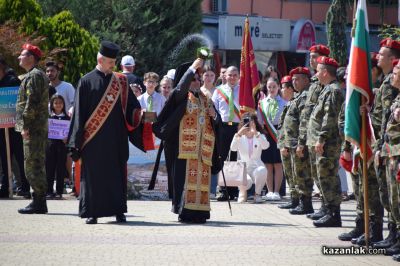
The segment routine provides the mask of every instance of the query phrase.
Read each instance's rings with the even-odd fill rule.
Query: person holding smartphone
[[[237,151],[242,161],[246,162],[247,178],[247,186],[239,186],[239,193],[238,202],[242,203],[247,201],[247,190],[251,187],[254,182],[255,185],[255,192],[254,203],[259,203],[263,202],[261,195],[261,191],[266,182],[267,174],[267,170],[261,159],[262,150],[268,149],[270,145],[264,134],[261,134],[263,130],[262,126],[258,123],[256,114],[244,113],[238,126],[239,130],[235,135],[231,143],[230,148],[233,151]]]

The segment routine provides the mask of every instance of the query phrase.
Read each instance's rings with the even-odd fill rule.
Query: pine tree
[[[328,45],[331,51],[330,56],[336,60],[339,64],[343,66],[347,65],[348,56],[347,51],[347,41],[345,32],[347,19],[346,0],[333,0],[331,5],[327,12],[326,19],[327,31]]]

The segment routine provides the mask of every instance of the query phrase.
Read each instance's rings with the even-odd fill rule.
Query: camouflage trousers
[[[296,192],[297,190],[300,195],[308,196],[306,197],[311,197],[314,182],[311,176],[310,169],[309,153],[307,149],[304,150],[304,156],[301,158],[296,155],[296,149],[290,149],[290,155],[293,167],[293,174]]]
[[[368,168],[367,174],[368,182],[368,198],[369,212],[369,216],[380,221],[384,220],[383,219],[383,214],[384,210],[380,200],[376,200],[379,198],[379,188],[378,181],[373,163]],[[363,184],[362,163],[361,159],[358,168],[360,173],[355,174],[351,173],[353,187],[357,205],[356,206],[356,212],[358,217],[363,217],[364,213],[364,188]]]
[[[316,154],[314,150],[314,147],[308,146],[306,147],[308,148],[304,148],[308,150],[309,158],[309,164],[310,174],[315,184],[320,192],[321,192],[321,188],[319,180],[317,175],[316,158]],[[322,200],[322,204],[325,204],[324,201],[323,197]]]
[[[396,224],[398,229],[400,229],[400,224],[399,201],[399,195],[400,184],[396,181],[396,177],[398,170],[399,172],[400,164],[400,156],[396,156],[389,158],[386,161],[386,176],[387,178],[388,192],[390,209],[391,213],[390,213]],[[390,222],[390,218],[389,216],[389,220]]]
[[[389,197],[388,188],[388,184],[387,180],[388,180],[386,171],[386,167],[384,164],[384,160],[382,160],[379,165],[374,164],[375,171],[378,183],[379,191],[379,195],[381,203],[386,210],[389,214],[389,220],[394,223],[393,217],[391,217],[390,210]]]
[[[295,185],[293,175],[293,169],[291,157],[290,155],[286,156],[283,156],[281,153],[281,157],[283,168],[284,174],[289,187],[289,192],[292,199],[298,199],[299,197],[298,193],[295,188]]]
[[[325,144],[323,154],[321,155],[315,153],[315,147],[309,147],[310,158],[315,158],[315,161],[310,163],[314,163],[316,168],[316,172],[320,187],[320,190],[323,198],[324,204],[330,207],[336,207],[340,206],[342,200],[341,191],[341,184],[340,179],[338,175],[338,171],[339,163],[338,165],[340,150],[340,145],[332,144]]]
[[[47,189],[47,182],[45,170],[45,151],[47,140],[46,134],[43,138],[43,134],[33,134],[31,131],[29,140],[23,139],[24,155],[24,165],[26,177],[30,184],[36,196],[40,197],[45,196]]]

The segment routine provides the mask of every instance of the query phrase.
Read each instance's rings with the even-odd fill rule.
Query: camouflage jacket
[[[390,109],[391,113],[388,119],[388,122],[386,126],[386,130],[384,140],[385,141],[383,145],[382,151],[382,155],[385,156],[386,155],[391,157],[394,156],[400,156],[400,122],[396,121],[394,118],[394,110],[400,108],[400,95],[397,95]]]
[[[48,107],[49,98],[48,93],[49,81],[44,72],[36,68],[32,68],[25,76],[20,86],[17,100],[16,111],[16,123],[15,127],[16,131],[28,130],[32,131],[43,130],[47,131]]]
[[[301,92],[297,94],[295,98],[288,105],[286,114],[283,120],[283,124],[282,128],[280,132],[279,145],[283,147],[292,148],[296,148],[297,146],[299,133],[300,117],[301,112],[304,108],[307,97],[308,87]]]
[[[318,98],[323,88],[323,87],[319,82],[315,76],[313,76],[311,80],[311,84],[308,90],[307,96],[303,110],[301,111],[300,120],[299,130],[298,145],[304,146],[306,144],[307,136],[307,127],[309,120],[311,114],[314,108],[318,101]]]
[[[306,142],[308,146],[315,146],[317,142],[323,143],[334,144],[336,145],[341,143],[340,142],[338,124],[340,110],[344,101],[344,98],[338,83],[337,81],[334,81],[329,84],[325,86],[318,98],[318,102],[310,116],[310,118],[307,129],[307,142]]]

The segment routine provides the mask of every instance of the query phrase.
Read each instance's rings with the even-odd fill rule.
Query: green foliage
[[[41,7],[35,0],[0,0],[0,23],[3,23],[9,20],[13,20],[21,23],[21,31],[31,35],[37,28],[40,23],[41,18],[43,14]]]
[[[69,11],[63,11],[51,17],[43,18],[43,13],[41,8],[35,0],[0,0],[0,22],[11,21],[20,22],[22,32],[28,34],[32,38],[40,36],[44,37],[42,42],[40,42],[40,46],[46,53],[48,59],[50,58],[59,62],[63,65],[63,72],[65,80],[76,84],[80,77],[92,69],[96,63],[96,55],[99,45],[98,39],[82,28],[76,23],[72,15]]]
[[[62,12],[45,20],[40,29],[40,33],[48,37],[46,40],[45,44],[49,49],[58,48],[59,52],[55,55],[57,60],[64,64],[64,79],[74,83],[78,81],[81,76],[94,67],[96,63],[96,54],[98,50],[99,44],[97,39],[79,26],[74,20],[72,14],[68,11],[62,11]]]
[[[346,4],[347,0],[333,0],[331,5],[327,12],[326,18],[327,30],[328,45],[331,51],[330,56],[336,60],[339,64],[343,66],[347,65],[348,56],[347,55],[347,44],[345,30],[346,29],[347,17]]]
[[[400,28],[396,26],[387,25],[383,25],[380,31],[379,37],[384,38],[389,38],[400,41]]]
[[[106,39],[118,43],[121,47],[121,54],[130,54],[135,57],[137,68],[139,74],[150,71],[154,71],[160,74],[164,74],[168,68],[174,67],[181,62],[193,59],[196,49],[199,45],[191,44],[190,51],[183,51],[176,62],[170,62],[168,58],[171,52],[183,37],[189,34],[201,31],[201,0],[88,0],[84,1],[76,0],[38,0],[43,5],[49,6],[50,12],[59,12],[62,8],[66,8],[71,11],[78,23],[102,40]]]

